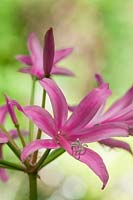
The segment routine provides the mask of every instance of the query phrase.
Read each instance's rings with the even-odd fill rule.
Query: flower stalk
[[[51,154],[47,157],[39,168],[39,170],[45,166],[53,161],[65,152],[65,150],[61,148],[57,149],[51,152]]]
[[[16,149],[12,143],[10,142],[7,143],[7,144],[9,147],[17,157],[20,161],[21,160],[20,155],[21,155],[20,150]],[[24,164],[27,168],[28,170],[30,166],[28,161],[26,160],[24,163]]]
[[[36,79],[36,78],[32,76],[32,86],[30,100],[30,105],[33,105],[34,104],[35,94]],[[29,122],[29,141],[30,143],[33,139],[34,125],[30,120]]]
[[[19,127],[19,124],[16,124],[15,126],[17,130],[19,138],[20,138],[23,148],[24,146],[25,148],[26,144],[25,142],[22,134]]]
[[[43,90],[42,103],[42,108],[45,108],[46,98],[46,92],[47,91]],[[41,129],[38,129],[37,135],[37,139],[40,139],[41,137],[41,133],[42,133]]]
[[[0,124],[0,128],[4,133],[7,137],[9,141],[8,143],[11,144],[16,151],[19,151],[19,148],[15,142],[12,138],[10,134],[8,132],[3,126],[3,125]]]
[[[7,144],[9,147],[17,157],[17,159],[18,157],[20,161],[20,151],[17,149],[16,149],[14,145],[9,141]]]
[[[42,108],[45,108],[46,98],[46,92],[47,91],[43,90],[42,103]],[[35,163],[37,159],[38,151],[37,151],[33,154],[33,158],[32,163],[34,164]],[[40,139],[41,137],[42,130],[40,129],[38,129],[37,136],[36,140],[37,139]]]
[[[37,200],[37,173],[30,173],[28,174],[29,178],[29,200]]]
[[[5,168],[16,170],[21,171],[25,171],[25,168],[22,166],[18,164],[14,163],[4,160],[0,160],[0,165],[4,167]]]
[[[44,153],[40,159],[37,163],[34,169],[34,171],[38,171],[38,170],[43,163],[45,161],[49,154],[50,153],[51,149],[47,149]]]

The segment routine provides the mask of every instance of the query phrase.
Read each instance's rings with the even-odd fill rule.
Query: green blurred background
[[[92,88],[96,85],[94,78],[95,73],[101,73],[110,84],[113,94],[109,101],[109,104],[121,95],[132,85],[133,79],[133,0],[117,0],[115,1],[107,0],[31,0],[0,0],[0,89],[1,97],[0,99],[1,105],[4,101],[3,93],[7,94],[12,98],[16,99],[24,106],[29,100],[31,83],[30,76],[16,72],[22,65],[15,60],[15,55],[27,53],[26,41],[30,32],[35,32],[43,45],[43,40],[44,34],[48,28],[52,26],[54,30],[56,49],[67,47],[74,47],[74,51],[71,56],[62,62],[59,66],[66,66],[76,74],[76,78],[54,77],[54,78],[63,90],[70,104],[75,104]],[[39,200],[45,199],[50,200],[118,200],[129,200],[133,199],[133,158],[127,153],[121,150],[111,150],[102,147],[97,144],[91,144],[90,146],[98,152],[103,158],[109,171],[110,179],[108,184],[104,191],[100,191],[101,184],[98,178],[84,165],[66,155],[64,155],[55,162],[44,169],[40,173],[42,181],[39,181]],[[5,200],[27,200],[28,180],[26,176],[18,172],[13,172],[9,171],[10,179],[6,185],[0,182],[0,199]],[[9,160],[16,159],[5,147],[5,157]],[[41,96],[40,86],[37,91],[36,102],[40,102]],[[133,138],[125,139],[132,145]],[[25,128],[25,121],[21,120]],[[8,128],[12,127],[9,121]]]

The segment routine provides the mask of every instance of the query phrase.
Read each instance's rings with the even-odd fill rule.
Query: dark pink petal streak
[[[54,56],[55,50],[54,42],[53,29],[51,28],[46,32],[44,42],[43,58],[43,66],[45,74],[46,75],[50,75],[50,71],[51,72],[54,60]]]

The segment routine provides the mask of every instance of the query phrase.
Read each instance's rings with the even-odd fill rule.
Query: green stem
[[[19,159],[20,161],[20,151],[19,150],[15,148],[15,146],[9,141],[7,144],[9,147]]]
[[[39,168],[39,170],[45,166],[50,163],[54,160],[65,152],[65,150],[61,148],[59,149],[57,149],[52,152],[46,159],[43,163]]]
[[[8,166],[6,166],[2,164],[0,164],[0,168],[10,169],[14,170],[15,169]]]
[[[0,165],[2,165],[6,168],[7,166],[7,168],[16,170],[21,171],[25,171],[25,168],[22,166],[8,161],[4,160],[0,160]]]
[[[10,135],[6,129],[1,125],[0,124],[0,128],[5,134],[8,138],[9,140],[7,144],[9,147],[14,153],[17,157],[17,159],[18,157],[20,161],[21,160],[20,155],[21,157],[21,152],[19,148]],[[26,160],[24,163],[27,168],[31,167],[30,166],[28,161]]]
[[[20,161],[21,161],[20,155],[21,156],[20,150],[17,150],[11,142],[8,142],[7,144],[9,147],[14,153]],[[29,162],[26,160],[24,163],[24,164],[27,168],[28,170],[30,167]]]
[[[24,146],[25,148],[26,144],[25,142],[22,134],[19,127],[19,124],[16,124],[15,126],[17,130],[19,138],[20,138],[23,148]]]
[[[46,92],[47,91],[43,90],[43,94],[42,103],[42,108],[45,108],[46,98]],[[38,129],[37,135],[37,139],[40,139],[41,137],[41,133],[42,133],[41,129]]]
[[[44,153],[40,159],[37,163],[35,167],[34,166],[34,171],[38,171],[38,170],[42,164],[49,154],[51,149],[47,149]]]
[[[33,105],[34,104],[35,92],[36,78],[34,77],[32,77],[32,86],[30,100],[30,105]],[[34,125],[30,120],[29,122],[29,141],[30,143],[33,139]]]
[[[45,108],[46,98],[46,91],[44,89],[43,91],[42,104],[42,108]]]
[[[24,172],[26,170],[21,170],[16,168],[7,166],[2,164],[0,164],[0,168],[4,168],[5,169],[18,171]]]
[[[36,173],[27,174],[29,175],[29,200],[37,200],[37,174]]]
[[[42,108],[46,107],[45,106],[46,98],[46,92],[47,91],[43,90],[42,104]],[[33,154],[33,158],[32,163],[34,164],[35,163],[37,159],[38,151],[37,151]],[[40,139],[41,137],[41,133],[42,133],[41,129],[38,129],[37,136],[36,140],[37,139]]]
[[[7,144],[9,147],[19,159],[20,161],[20,149],[19,148],[14,141],[6,129],[1,125],[0,124],[0,128],[5,134],[8,138],[8,140],[9,140]]]

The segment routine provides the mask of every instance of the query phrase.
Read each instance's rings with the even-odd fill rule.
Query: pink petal
[[[44,76],[44,72],[42,70],[38,70],[38,68],[28,67],[22,67],[24,68],[20,68],[18,71],[22,73],[26,73],[34,76],[38,78],[38,79],[42,79]]]
[[[55,124],[53,119],[51,115],[45,110],[38,106],[27,106],[25,107],[24,108],[24,112],[27,117],[39,128],[44,132],[45,132],[49,135],[53,137],[57,132]]]
[[[126,92],[127,93],[123,96],[112,105],[105,114],[104,114],[102,119],[104,120],[114,117],[118,114],[120,114],[122,110],[128,106],[133,103],[133,87],[132,87]]]
[[[114,139],[107,139],[99,141],[100,144],[107,146],[111,148],[118,148],[123,149],[127,151],[132,154],[132,151],[128,143],[124,142],[125,141],[121,141]]]
[[[10,99],[11,102],[13,106],[14,106],[20,111],[24,113],[24,111],[21,105],[15,100]]]
[[[59,147],[55,141],[50,139],[38,139],[40,140],[36,140],[32,142],[23,149],[21,156],[21,160],[24,161],[29,155],[38,150],[43,148],[50,149],[55,149]]]
[[[129,125],[132,125],[133,119],[133,104],[130,105],[125,108],[120,111],[122,112],[119,112],[115,115],[111,117],[113,118],[107,118],[105,119],[103,115],[103,119],[101,116],[101,121],[111,122],[112,120],[112,122],[115,121],[122,121]]]
[[[28,48],[31,56],[32,64],[32,73],[34,73],[34,75],[35,75],[42,74],[40,75],[44,74],[43,69],[43,52],[38,39],[36,35],[34,34],[36,33],[31,33],[28,40]]]
[[[41,81],[40,82],[41,84],[44,89],[45,89],[49,96],[52,104],[55,120],[56,124],[58,128],[61,128],[63,124],[64,124],[67,119],[68,110],[68,106],[65,98],[62,92],[55,82],[53,80],[46,78],[45,78]]]
[[[128,120],[125,122],[129,125],[129,129],[132,129],[133,127],[133,119],[129,120]]]
[[[12,120],[15,125],[18,124],[18,119],[17,121],[16,115],[14,110],[14,106],[12,102],[12,99],[11,101],[9,97],[5,95],[6,102],[8,110],[9,113]]]
[[[16,59],[22,63],[28,65],[32,66],[30,65],[32,65],[32,61],[30,56],[24,55],[19,55],[15,57],[17,58]]]
[[[92,127],[84,129],[69,133],[68,138],[69,140],[74,141],[78,138],[81,142],[86,142],[84,143],[92,142],[101,141],[99,140],[107,139],[111,137],[127,137],[129,135],[128,130],[128,126],[124,123],[113,122],[111,123],[105,123],[93,126],[94,127],[90,128]]]
[[[54,63],[55,64],[66,57],[70,54],[71,54],[71,53],[73,50],[73,48],[68,48],[64,49],[58,50],[55,52]]]
[[[6,143],[8,142],[8,138],[2,133],[0,133],[0,143],[3,143],[1,144]]]
[[[105,83],[102,76],[99,74],[95,74],[95,78],[99,86]]]
[[[104,84],[98,88],[93,89],[90,93],[83,98],[83,99],[75,109],[74,111],[67,122],[63,130],[66,131],[71,131],[74,129],[78,129],[84,126],[90,122],[95,116],[99,110],[100,109],[101,111],[101,108],[105,103],[109,95],[111,95],[111,91],[109,89],[107,84]]]
[[[91,127],[97,124],[99,124],[99,119],[101,119],[101,116],[103,112],[105,104],[103,104],[99,109],[91,121],[88,123],[86,127]]]
[[[51,28],[46,32],[44,42],[43,57],[43,66],[46,77],[48,74],[49,76],[52,69],[54,58],[55,47],[54,46],[54,42],[53,29]]]
[[[99,110],[93,118],[88,124],[86,127],[89,127],[93,125],[97,124],[98,120],[99,122],[99,116],[100,118],[104,107],[104,104],[102,108],[102,105],[100,110],[99,108]],[[76,106],[72,106],[68,105],[68,109],[71,113],[72,112],[76,109]]]
[[[22,67],[24,68],[21,68],[20,67],[19,72],[23,73],[27,73],[32,75],[32,68],[30,67]]]
[[[131,131],[133,127],[133,106],[132,104],[130,105],[129,106],[125,108],[115,116],[111,118],[106,118],[105,120],[104,115],[102,119],[102,115],[99,119],[100,120],[96,122],[98,123],[103,122],[105,123],[116,122],[122,122],[128,125],[129,130],[129,134],[132,135]]]
[[[133,105],[132,107],[133,99],[133,87],[132,87],[126,92],[127,93],[118,100],[110,107],[106,113],[101,116],[99,116],[99,120],[98,118],[97,123],[105,121],[127,121],[128,118],[128,121],[133,119],[132,115]],[[95,77],[99,85],[103,84],[105,83],[102,76],[98,74],[96,74]]]
[[[69,143],[63,138],[61,138],[60,141],[61,146],[72,156],[76,159],[82,162],[88,166],[101,180],[103,183],[102,190],[106,186],[108,179],[109,178],[107,170],[103,161],[101,157],[95,152],[90,149],[84,147],[83,149],[84,153],[81,153],[77,158],[77,154],[73,151],[72,152],[72,147],[70,143]]]
[[[3,124],[5,120],[6,116],[8,112],[7,105],[2,105],[4,106],[0,106],[0,124]]]
[[[40,45],[40,43],[35,33],[31,33],[28,39],[28,46],[32,61],[34,61],[38,58],[42,58],[42,49]]]
[[[59,75],[70,76],[74,76],[74,73],[72,72],[68,69],[61,67],[54,66],[52,69],[52,70],[51,74],[55,75]]]

